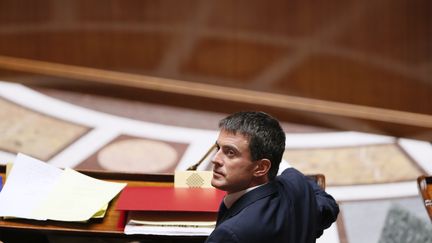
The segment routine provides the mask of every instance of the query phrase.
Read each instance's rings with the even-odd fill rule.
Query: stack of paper
[[[128,212],[127,223],[124,230],[125,234],[141,234],[164,235],[185,235],[207,236],[214,230],[216,223],[216,213],[204,213],[182,212],[157,212],[135,211]]]
[[[122,192],[117,203],[117,209],[123,211],[127,214],[124,232],[127,234],[142,234],[161,235],[206,236],[210,234],[214,228],[216,223],[217,213],[220,203],[225,194],[225,192],[212,188],[185,188],[163,187],[127,187]]]
[[[76,221],[86,221],[98,214],[103,215],[109,202],[127,185],[124,183],[116,183],[103,181],[95,179],[70,169],[63,170],[38,160],[22,154],[18,154],[4,186],[0,194],[0,216],[32,219],[41,220]]]

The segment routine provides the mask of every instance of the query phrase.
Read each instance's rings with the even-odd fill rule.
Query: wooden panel
[[[151,23],[158,24],[162,23],[167,24],[174,24],[182,23],[189,20],[193,15],[189,14],[197,11],[197,0],[183,0],[181,4],[168,0],[160,0],[156,1],[150,0],[130,0],[126,1],[120,0],[94,0],[90,1],[84,0],[76,0],[78,16],[82,22],[109,22],[113,24],[117,22],[144,23]]]
[[[284,106],[277,101],[271,105],[268,99],[265,104],[228,98],[222,105],[213,101],[222,99],[199,94],[188,94],[190,99],[184,99],[185,92],[167,91],[171,80],[184,80],[196,85],[207,84],[232,88],[240,88],[248,92],[276,94],[279,100],[289,99],[293,96],[390,110],[432,115],[432,27],[431,2],[427,0],[413,1],[406,0],[348,1],[334,0],[322,2],[309,0],[305,1],[299,0],[262,2],[258,0],[223,1],[197,0],[180,1],[131,1],[111,0],[107,1],[43,0],[39,1],[8,0],[0,2],[0,55],[94,68],[110,71],[119,71],[127,75],[140,74],[160,78],[157,82],[165,82],[163,92],[170,93],[169,97],[161,95],[144,82],[133,86],[140,86],[144,93],[136,94],[129,84],[123,85],[123,97],[148,95],[148,101],[163,103],[168,102],[203,109],[217,109],[227,112],[240,109],[256,109],[275,110],[291,121],[322,125],[330,127],[422,137],[430,136],[430,132],[418,130],[413,123],[402,128],[398,121],[387,124],[370,123],[369,120],[383,120],[361,116],[342,116],[322,110],[318,114],[313,111],[303,112],[292,105]],[[17,74],[7,65],[1,65],[0,79],[24,82],[30,80],[35,84],[44,84],[55,79],[53,73],[26,71]],[[106,82],[107,78],[94,75],[84,78],[88,81],[93,78],[97,85],[90,85],[97,92],[116,90],[123,83]],[[55,74],[65,80],[63,89],[89,85],[71,81],[83,81],[82,77]],[[199,101],[190,97],[200,97]]]
[[[29,0],[15,0],[11,1],[0,1],[0,25],[17,24],[29,24],[36,23],[45,22],[49,21],[50,17],[51,5],[49,1]]]
[[[360,104],[377,107],[421,113],[431,114],[432,110],[432,90],[430,84],[418,81],[413,77],[377,67],[366,62],[347,59],[339,56],[323,55],[316,55],[308,58],[293,71],[289,73],[275,84],[275,88],[272,92],[281,92],[286,94],[355,104]]]
[[[89,31],[66,31],[48,32],[42,31],[35,33],[23,33],[12,35],[7,35],[0,38],[0,53],[10,56],[23,57],[39,60],[82,66],[123,71],[135,71],[144,72],[155,69],[160,63],[165,47],[170,41],[169,36],[157,33],[130,33],[126,34],[119,32]]]
[[[274,0],[270,2],[257,0],[242,0],[238,1],[220,0],[215,3],[209,22],[210,27],[225,30],[236,32],[257,32],[264,36],[268,35],[273,36],[292,36],[301,37],[314,35],[324,27],[335,20],[341,12],[353,5],[353,1],[333,0],[324,2],[311,0]]]
[[[370,9],[364,12],[360,17],[353,21],[349,28],[337,38],[335,38],[335,44],[347,48],[364,53],[364,55],[372,57],[377,56],[388,59],[395,62],[401,62],[415,69],[414,65],[419,65],[430,62],[432,53],[431,49],[432,21],[431,11],[432,7],[431,1],[425,0],[412,1],[402,0],[389,0],[385,1],[381,1],[376,9]]]
[[[184,74],[191,74],[200,75],[204,77],[219,77],[232,79],[231,84],[227,85],[235,85],[236,80],[240,83],[248,82],[266,68],[287,52],[287,48],[268,45],[257,43],[243,41],[218,39],[201,39],[180,69]]]

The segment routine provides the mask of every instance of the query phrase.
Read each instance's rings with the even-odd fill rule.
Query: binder
[[[223,191],[213,188],[186,188],[164,187],[126,187],[120,194],[117,204],[117,210],[128,211],[167,211],[190,212],[212,212],[217,213],[221,201],[226,193]]]
[[[118,224],[119,229],[125,227],[128,212],[136,211],[147,212],[154,212],[177,213],[181,212],[186,213],[203,213],[205,214],[210,213],[216,216],[221,202],[226,193],[226,192],[213,188],[186,188],[164,187],[126,187],[121,193],[118,199],[116,209],[122,211]]]

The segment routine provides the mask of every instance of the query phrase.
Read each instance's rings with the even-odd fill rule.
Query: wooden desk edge
[[[118,172],[105,171],[83,170],[76,170],[79,172],[92,177],[103,180],[119,180],[138,181],[161,182],[174,182],[174,175],[166,173],[167,174],[142,174],[138,173]],[[0,174],[6,174],[6,165],[0,165]]]

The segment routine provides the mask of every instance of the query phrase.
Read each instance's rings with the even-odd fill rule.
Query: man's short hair
[[[247,111],[245,112],[238,112],[230,115],[219,122],[219,128],[228,132],[235,134],[238,132],[248,138],[249,142],[249,148],[252,161],[256,161],[262,159],[268,159],[272,163],[268,175],[269,180],[272,180],[276,177],[285,148],[285,134],[278,121],[271,116],[263,112]]]

